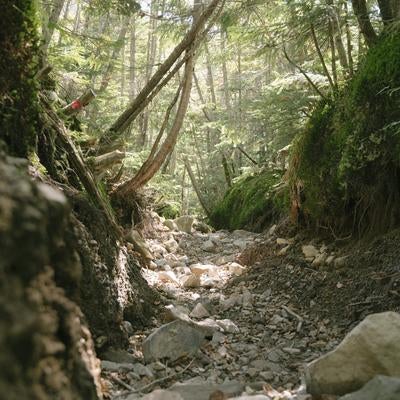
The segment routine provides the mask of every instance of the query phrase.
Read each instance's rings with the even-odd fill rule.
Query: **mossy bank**
[[[281,177],[281,173],[276,171],[263,171],[261,173],[239,179],[229,190],[213,210],[211,217],[211,222],[214,227],[218,229],[246,229],[256,231],[260,231],[270,223],[279,217],[287,207],[288,198],[286,188],[280,188]]]
[[[338,232],[348,232],[360,234],[383,232],[400,224],[400,210],[398,206],[400,195],[400,32],[393,30],[381,36],[379,41],[366,55],[353,79],[335,98],[321,102],[314,112],[302,134],[296,139],[291,159],[290,176],[293,203],[298,205],[300,219],[312,226]]]

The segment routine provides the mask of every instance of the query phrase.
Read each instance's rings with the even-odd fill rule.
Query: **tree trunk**
[[[325,74],[328,80],[331,87],[332,91],[335,91],[335,86],[331,76],[326,65],[321,49],[319,45],[315,30],[313,24],[310,24],[310,28],[312,37],[314,44],[316,50],[318,55]]]
[[[146,69],[145,80],[145,84],[147,84],[152,76],[152,72],[154,67],[156,56],[156,52],[157,42],[155,33],[157,26],[157,21],[156,17],[158,12],[157,1],[153,0],[151,2],[149,20],[149,25],[147,43]],[[138,149],[143,149],[147,144],[149,140],[148,136],[149,114],[149,110],[150,109],[146,108],[143,113],[140,123],[140,135],[137,141]]]
[[[348,1],[344,2],[345,12],[345,22],[346,36],[347,52],[347,56],[349,68],[349,73],[350,77],[353,76],[354,72],[354,64],[352,52],[353,48],[352,37],[350,27],[349,18]]]
[[[115,63],[123,47],[128,27],[128,21],[127,17],[124,17],[121,22],[122,27],[121,28],[117,39],[113,46],[113,50],[109,61],[105,71],[103,75],[101,83],[99,88],[96,92],[100,93],[104,92],[107,88],[109,84],[114,69]]]
[[[48,22],[43,28],[44,37],[43,40],[43,45],[42,49],[43,53],[47,53],[48,47],[51,41],[54,31],[56,25],[59,19],[62,10],[64,5],[64,0],[54,0],[54,3],[52,7]]]
[[[231,105],[229,89],[229,85],[227,68],[225,59],[223,59],[222,64],[223,86],[223,90],[224,96],[225,106],[228,112],[229,114],[231,110]],[[225,53],[226,47],[226,33],[223,31],[221,31],[221,52],[224,56]]]
[[[211,103],[213,104],[213,108],[215,108],[217,103],[213,74],[212,68],[211,59],[207,42],[205,42],[206,57],[207,69],[207,81],[210,92],[211,98]]]
[[[117,119],[112,125],[107,132],[104,133],[100,140],[100,143],[106,143],[111,140],[112,140],[127,128],[138,115],[137,111],[142,109],[144,103],[151,93],[175,63],[185,50],[191,47],[200,32],[204,27],[206,23],[222,0],[212,0],[205,10],[191,28],[184,38],[175,48],[161,66],[157,70],[149,81],[129,106]]]
[[[187,61],[185,65],[185,73],[181,96],[179,106],[177,110],[174,122],[163,144],[157,154],[153,158],[150,164],[147,164],[145,169],[141,168],[135,176],[135,177],[117,188],[117,193],[121,195],[127,195],[130,191],[135,191],[146,184],[156,173],[162,165],[169,153],[173,150],[186,113],[189,102],[192,82],[194,61],[194,56],[192,55]]]
[[[200,190],[200,189],[197,184],[196,179],[191,168],[190,163],[188,159],[184,160],[186,170],[187,170],[193,187],[194,189],[200,204],[205,212],[208,218],[212,217],[211,216],[211,213],[207,206],[205,201]]]
[[[116,189],[118,195],[126,196],[130,191],[135,191],[146,184],[157,172],[165,161],[167,157],[173,150],[175,145],[186,114],[190,99],[194,70],[195,57],[190,48],[187,50],[189,57],[185,64],[185,69],[180,100],[172,126],[163,144],[157,153],[153,155],[152,159],[145,163],[135,176],[135,177],[125,183]],[[193,26],[196,26],[199,18],[201,0],[195,0],[193,14]]]
[[[377,35],[372,25],[369,17],[369,13],[367,7],[366,0],[352,0],[353,10],[358,22],[360,30],[364,37],[366,43],[369,48],[376,43],[377,39]]]
[[[131,101],[135,98],[136,94],[136,21],[133,15],[131,22],[130,46],[130,54],[129,65],[130,63],[129,72],[129,84],[130,90],[129,97]]]

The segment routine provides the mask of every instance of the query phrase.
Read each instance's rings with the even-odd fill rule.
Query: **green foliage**
[[[166,202],[156,207],[156,212],[161,216],[167,219],[173,219],[177,218],[180,214],[180,204],[176,202]]]
[[[34,75],[38,69],[38,56],[36,11],[33,0],[17,0],[11,5],[4,1],[0,8],[2,19],[2,24],[0,28],[0,39],[2,46],[2,56],[0,60],[0,136],[7,144],[10,152],[15,155],[24,157],[33,150],[35,146],[38,122],[37,87]]]
[[[335,102],[331,101],[318,107],[313,114],[305,130],[296,142],[292,157],[291,175],[292,187],[303,186],[302,199],[302,210],[307,220],[316,224],[344,229],[356,228],[360,230],[385,230],[400,222],[400,214],[398,210],[398,201],[400,197],[399,173],[400,169],[400,71],[398,67],[400,56],[400,34],[384,35],[378,44],[370,50],[356,75]]]
[[[269,223],[279,216],[283,210],[287,207],[288,196],[286,191],[276,191],[282,176],[276,172],[266,171],[261,172],[261,173],[239,179],[230,189],[214,210],[211,217],[211,222],[214,227],[218,229],[224,228],[229,229],[242,229],[244,228],[259,231]]]

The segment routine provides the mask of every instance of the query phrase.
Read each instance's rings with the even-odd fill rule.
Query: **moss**
[[[241,179],[233,185],[213,211],[211,217],[211,224],[218,229],[247,229],[259,231],[280,214],[281,208],[287,204],[287,196],[285,197],[284,192],[276,192],[275,188],[281,179],[281,175],[270,171],[265,171],[259,174]]]
[[[161,205],[157,207],[157,213],[161,216],[167,219],[174,219],[180,216],[180,205],[174,202],[167,202],[169,203],[164,203]]]
[[[301,204],[301,211],[306,220],[315,225],[329,226],[338,229],[347,230],[356,228],[362,231],[366,229],[382,231],[400,223],[400,213],[396,204],[400,196],[400,70],[398,66],[400,55],[400,33],[388,34],[381,37],[380,42],[369,51],[356,75],[335,101],[322,102],[315,110],[305,130],[296,141],[292,155],[290,174],[292,194]]]
[[[38,122],[38,111],[37,88],[35,77],[39,65],[36,13],[33,0],[14,0],[11,5],[7,2],[3,2],[0,6],[0,13],[2,17],[2,23],[0,29],[0,41],[3,55],[0,59],[0,74],[2,78],[0,84],[0,133],[1,137],[7,145],[11,154],[24,157],[35,148]]]

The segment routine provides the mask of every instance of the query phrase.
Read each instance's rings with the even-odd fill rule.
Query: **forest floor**
[[[368,243],[361,242],[338,246],[342,242],[330,243],[321,239],[314,240],[305,233],[297,233],[285,223],[261,234],[244,231],[203,233],[197,232],[190,234],[170,230],[160,225],[146,241],[156,259],[151,269],[143,269],[143,273],[150,285],[157,288],[161,294],[160,311],[149,328],[130,337],[130,347],[125,351],[110,349],[102,355],[102,372],[106,397],[115,400],[134,400],[156,389],[168,389],[171,393],[153,393],[153,399],[166,399],[178,393],[185,399],[199,400],[220,399],[246,394],[250,395],[263,394],[262,398],[303,400],[311,398],[305,394],[302,378],[303,365],[334,348],[355,324],[371,313],[387,310],[400,311],[400,250],[397,245],[400,235],[397,231]],[[211,329],[210,339],[197,350],[195,343],[193,354],[180,358],[174,362],[147,360],[143,359],[143,344],[150,334],[174,319],[181,319]]]

